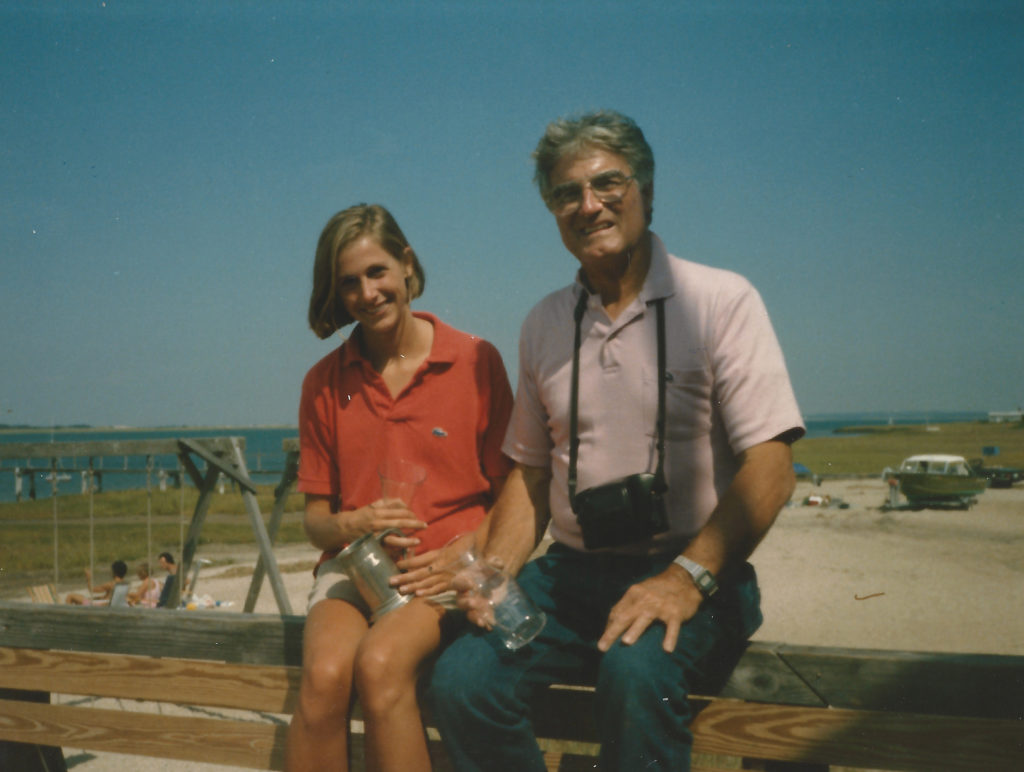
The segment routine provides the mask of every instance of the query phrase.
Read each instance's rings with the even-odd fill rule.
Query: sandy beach
[[[864,648],[1024,655],[1024,617],[1020,590],[1024,582],[1024,488],[987,490],[970,510],[885,510],[889,487],[880,479],[826,481],[818,487],[803,481],[753,558],[761,583],[765,622],[755,639],[792,644]],[[67,748],[68,767],[79,772],[133,771],[146,772],[225,772],[236,768],[88,752]],[[242,610],[257,552],[252,549],[232,552],[233,565],[203,569],[198,592]],[[291,544],[276,551],[294,613],[303,613],[312,578],[309,569],[316,556],[312,547]],[[276,614],[277,608],[269,584],[265,581],[256,611]],[[828,500],[805,505],[807,498]]]

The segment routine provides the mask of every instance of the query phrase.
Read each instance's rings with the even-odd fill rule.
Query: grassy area
[[[924,453],[944,453],[960,455],[970,459],[982,458],[982,448],[993,446],[1000,448],[999,455],[984,459],[987,466],[1024,467],[1024,425],[1017,423],[966,422],[923,426],[864,427],[860,433],[845,433],[829,437],[804,439],[794,445],[794,460],[807,466],[812,472],[820,474],[880,474],[885,467],[897,467],[906,456]]]
[[[97,581],[107,581],[109,564],[116,559],[126,560],[133,579],[135,565],[147,558],[147,545],[151,545],[154,556],[165,550],[179,556],[181,533],[186,532],[197,500],[197,490],[186,487],[183,507],[179,490],[155,491],[149,496],[144,490],[103,492],[92,497],[93,514],[90,539],[90,496],[81,494],[61,495],[56,499],[58,530],[58,559],[62,578],[80,577],[90,561],[90,543],[94,555]],[[52,575],[54,560],[54,499],[48,497],[31,501],[0,503],[0,577],[7,580],[17,576]],[[201,545],[255,545],[255,540],[241,495],[227,490],[223,495],[215,494],[200,538]],[[301,525],[301,496],[293,496],[289,508],[297,511],[283,519],[276,543],[302,543],[306,541]],[[258,498],[265,522],[273,508],[273,486],[260,486]]]
[[[801,440],[794,447],[794,459],[816,473],[838,475],[880,475],[884,467],[896,467],[905,457],[917,453],[949,453],[980,459],[983,446],[999,446],[1000,455],[987,459],[987,465],[1024,467],[1024,425],[977,423],[939,424],[934,432],[923,426],[866,427],[859,433]],[[165,549],[178,554],[183,520],[186,531],[197,499],[196,489],[186,486],[183,503],[180,490],[154,491],[148,495],[144,490],[107,492],[93,496],[93,547],[98,578],[106,579],[106,568],[114,559],[123,559],[131,566],[146,558],[147,544],[151,544],[154,555]],[[42,582],[53,569],[53,499],[47,497],[18,503],[0,503],[0,583],[10,581],[14,576],[39,575]],[[57,500],[58,524],[58,557],[62,577],[81,577],[81,570],[90,563],[89,495],[60,495]],[[202,535],[201,545],[253,545],[254,539],[240,494],[230,490],[215,496]],[[301,527],[301,497],[293,496],[289,506],[296,513],[286,518],[278,538],[278,543],[302,543],[307,541]],[[266,518],[273,508],[273,486],[261,486],[257,499]],[[147,530],[148,511],[151,530]]]

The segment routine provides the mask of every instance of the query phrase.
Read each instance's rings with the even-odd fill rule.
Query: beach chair
[[[54,604],[59,603],[54,584],[50,583],[48,584],[37,585],[28,588],[28,593],[32,601],[37,603]]]

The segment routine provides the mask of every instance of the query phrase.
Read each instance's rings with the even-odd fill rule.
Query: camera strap
[[[570,401],[570,435],[568,485],[570,505],[574,513],[577,482],[578,451],[579,445],[578,424],[579,361],[581,345],[581,324],[590,294],[583,288],[574,311],[575,330]],[[655,473],[654,492],[662,494],[668,489],[664,474],[664,455],[666,383],[666,355],[664,307],[664,298],[655,299],[657,326],[658,388],[658,408],[656,425],[658,461]]]

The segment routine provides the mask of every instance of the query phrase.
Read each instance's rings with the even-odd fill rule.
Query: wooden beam
[[[184,585],[198,546],[201,533],[212,498],[220,472],[217,466],[211,464],[207,470],[206,476],[200,480],[198,487],[198,497],[189,526],[178,568],[174,576],[174,584],[167,598],[167,609],[175,609],[179,607]],[[182,453],[183,463],[187,458],[187,454]],[[190,469],[190,475],[193,467],[185,466]],[[169,577],[166,581],[172,581]]]
[[[220,661],[244,664],[301,665],[303,617],[237,613],[208,610],[199,611],[73,607],[64,605],[46,606],[13,602],[0,602],[0,646],[99,652]]]
[[[1019,772],[1024,761],[1024,724],[1018,721],[876,712],[767,705],[728,700],[715,700],[698,715],[691,727],[695,737],[694,749],[698,751],[806,763],[815,763],[873,769],[897,769],[909,772],[978,772]]]
[[[161,439],[73,441],[61,442],[0,443],[0,459],[57,458],[98,457],[136,455],[177,455],[179,451],[178,444],[179,440],[175,438]],[[189,443],[194,443],[205,451],[214,454],[231,452],[230,437],[213,437],[211,438],[188,438]],[[242,443],[244,449],[245,438],[235,438]]]
[[[261,566],[267,573],[281,615],[291,615],[292,611],[288,594],[283,582],[272,548],[272,539],[266,529],[255,493],[255,488],[242,488],[242,496],[259,549]],[[240,475],[249,478],[243,453],[240,448],[234,447],[234,463]]]
[[[298,451],[288,451],[281,480],[275,489],[275,501],[267,527],[267,533],[271,543],[275,542],[282,521],[288,499],[298,475]],[[244,612],[253,612],[262,586],[265,573],[264,559],[261,553],[255,567],[243,609]]]
[[[235,481],[242,489],[255,493],[256,487],[249,477],[246,470],[238,467],[235,451],[235,443],[240,438],[227,438],[227,448],[220,452],[212,451],[196,440],[189,438],[179,438],[179,454],[182,449],[194,454],[205,460],[210,467],[216,468],[226,476]],[[240,447],[244,450],[244,443]]]
[[[301,674],[300,667],[264,666],[103,653],[43,651],[25,648],[0,647],[0,668],[10,668],[3,676],[4,687],[29,691],[52,692],[99,697],[111,697],[262,711],[277,713],[292,713],[295,707]]]
[[[897,652],[819,647],[795,647],[767,642],[752,642],[718,696],[802,706],[822,705],[813,691],[825,693],[832,708],[990,717],[1024,722],[1024,660],[1023,656]],[[213,611],[155,611],[147,609],[112,609],[0,602],[0,645],[214,660],[249,664],[300,665],[304,617]],[[788,676],[813,682],[815,688],[802,691],[791,685]],[[797,670],[787,671],[789,659]],[[850,679],[843,687],[841,673]]]
[[[831,706],[912,713],[929,713],[1024,720],[1024,657],[1010,656],[837,649],[783,646],[776,652],[781,660]]]
[[[173,759],[230,765],[256,769],[283,770],[287,725],[248,721],[113,710],[64,705],[43,705],[14,700],[0,700],[0,739],[44,745],[64,746],[102,752],[123,753]]]

